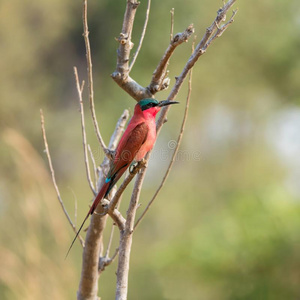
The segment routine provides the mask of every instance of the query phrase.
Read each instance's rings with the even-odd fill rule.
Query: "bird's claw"
[[[138,167],[141,168],[146,168],[147,166],[147,161],[144,157],[142,160],[138,162]]]
[[[131,163],[129,167],[129,173],[131,174],[135,173],[135,171],[138,165],[138,162],[135,162],[135,161]]]
[[[131,164],[129,168],[129,173],[131,174],[135,174],[142,168],[146,168],[147,166],[147,162],[144,158],[140,161],[131,163]]]

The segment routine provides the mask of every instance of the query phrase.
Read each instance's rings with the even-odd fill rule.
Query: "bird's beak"
[[[175,101],[163,100],[165,101],[160,101],[158,105],[160,107],[161,107],[173,104],[177,104],[180,102]]]

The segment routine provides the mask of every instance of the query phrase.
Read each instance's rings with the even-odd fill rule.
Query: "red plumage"
[[[156,139],[156,128],[155,117],[162,106],[177,103],[173,101],[163,101],[159,102],[154,99],[142,99],[135,107],[134,114],[129,123],[123,135],[120,140],[116,149],[114,158],[111,162],[109,171],[105,182],[98,193],[92,205],[78,231],[68,251],[67,256],[88,217],[93,213],[102,199],[106,197],[114,185],[120,178],[134,160],[138,161],[142,160],[147,153],[152,149]]]

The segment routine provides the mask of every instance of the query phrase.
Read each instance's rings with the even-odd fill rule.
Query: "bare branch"
[[[192,24],[188,26],[188,27],[185,31],[181,33],[177,33],[173,39],[171,41],[162,58],[157,67],[153,73],[152,79],[151,82],[148,87],[148,88],[152,94],[158,93],[157,92],[167,88],[169,85],[169,79],[167,83],[165,76],[169,60],[177,46],[178,46],[183,43],[188,41],[194,31],[193,24]]]
[[[122,31],[119,36],[117,40],[119,43],[119,47],[117,53],[117,64],[116,71],[122,75],[122,79],[126,79],[129,73],[129,64],[130,52],[133,46],[131,39],[134,20],[137,8],[140,3],[135,0],[127,0],[127,4],[123,22]]]
[[[121,214],[116,208],[116,206],[119,202],[119,200],[123,192],[127,186],[133,178],[138,172],[141,168],[145,167],[145,163],[144,160],[140,162],[138,162],[138,163],[124,180],[120,187],[114,195],[111,201],[107,201],[106,199],[101,200],[101,204],[103,209],[102,216],[108,213],[116,223],[121,231],[125,229],[124,228],[125,220]]]
[[[68,221],[72,228],[76,235],[77,231],[76,228],[71,219],[65,207],[60,194],[56,181],[54,169],[52,164],[52,160],[51,158],[47,140],[45,126],[44,117],[42,109],[40,110],[41,124],[41,125],[43,137],[45,148],[45,150],[47,157],[50,170],[53,184],[57,195],[57,197],[64,213],[68,220]],[[81,245],[84,247],[84,242],[80,235],[78,235],[78,241],[79,239]]]
[[[99,258],[99,272],[100,274],[103,270],[104,272],[105,267],[109,265],[113,262],[117,255],[119,250],[119,248],[116,249],[115,252],[111,258],[109,258],[109,254],[113,239],[113,237],[115,229],[115,223],[113,223],[112,226],[110,235],[107,247],[107,249],[104,256]],[[120,200],[117,205],[116,208],[118,210],[120,205],[121,199]],[[115,189],[116,189],[116,187],[112,188]]]
[[[139,162],[138,163],[128,175],[122,183],[119,188],[110,202],[108,207],[108,211],[110,211],[114,209],[118,203],[119,199],[126,188],[133,178],[138,172],[141,168],[145,167],[145,162],[143,161]]]
[[[77,226],[77,208],[78,210],[77,205],[77,197],[74,191],[71,187],[68,187],[72,193],[74,197],[74,225]]]
[[[119,259],[117,275],[117,283],[116,300],[123,300],[127,299],[128,279],[129,264],[132,239],[133,226],[141,187],[144,179],[145,169],[140,172],[137,177],[127,215],[125,230],[121,232],[120,237]],[[177,95],[180,88],[187,75],[198,59],[205,52],[207,47],[207,43],[213,35],[216,29],[220,27],[221,22],[223,22],[229,8],[234,4],[235,0],[229,0],[218,12],[216,18],[211,26],[207,28],[206,32],[203,38],[197,46],[179,77],[176,78],[176,82],[168,98],[170,100],[174,100]],[[157,132],[159,132],[166,119],[168,108],[164,108],[157,123]],[[161,71],[158,71],[157,74],[162,74],[157,78],[165,78],[165,73],[166,71],[165,67],[169,59],[170,58],[163,58]],[[145,158],[147,162],[149,156],[149,152]],[[155,91],[149,89],[152,93]],[[179,135],[180,140],[182,135]],[[175,36],[173,40],[177,37]]]
[[[110,257],[109,256],[109,254],[113,239],[115,228],[115,224],[113,222],[112,226],[111,231],[109,238],[108,244],[107,245],[107,249],[104,256],[106,258]]]
[[[98,268],[99,270],[99,274],[103,272],[107,266],[111,264],[115,259],[116,258],[118,253],[119,253],[119,248],[116,248],[114,253],[112,257],[111,258],[105,257],[101,257],[99,261],[99,264]]]
[[[172,8],[170,12],[171,14],[171,21],[170,36],[170,40],[171,42],[173,38],[174,26],[174,8]]]
[[[107,208],[110,202],[106,199],[102,199],[101,202],[102,208],[103,206],[103,211],[102,215],[104,215],[107,213],[108,213],[115,223],[116,223],[120,230],[124,230],[125,226],[125,221],[126,221],[122,215],[116,208],[109,210]]]
[[[83,25],[84,33],[83,33],[85,44],[86,51],[87,67],[88,78],[89,94],[89,100],[91,113],[94,127],[98,140],[105,154],[109,157],[109,152],[102,138],[99,128],[98,123],[95,112],[94,101],[93,77],[92,66],[91,47],[90,49],[89,34],[88,26],[87,13],[87,0],[83,0],[83,16],[82,14],[83,21]]]
[[[116,248],[114,254],[113,255],[106,264],[106,266],[112,263],[116,257],[119,251],[119,248]]]
[[[116,69],[111,75],[111,76],[117,84],[131,96],[138,101],[144,98],[152,97],[150,91],[140,85],[134,80],[129,76],[129,64],[130,52],[133,46],[131,39],[132,31],[136,10],[139,4],[136,0],[128,0],[125,13],[123,22],[122,31],[119,36],[116,40],[120,43],[117,52],[117,64]]]
[[[88,228],[85,241],[85,245],[82,257],[82,266],[81,277],[79,286],[77,294],[77,299],[81,300],[92,299],[97,299],[98,283],[99,275],[98,268],[99,260],[99,256],[102,256],[103,248],[103,233],[106,226],[107,215],[101,217],[99,215],[93,214],[91,218],[91,222]],[[98,204],[97,211],[101,215],[101,210],[102,206]]]
[[[92,160],[93,167],[94,173],[94,180],[96,184],[96,191],[98,190],[97,183],[98,181],[97,168],[94,156],[91,149],[90,145],[89,144],[87,145],[91,160]]]
[[[177,139],[176,147],[175,148],[173,154],[166,172],[158,188],[152,198],[149,202],[141,215],[135,224],[134,228],[135,230],[149,209],[151,205],[152,205],[158,194],[164,185],[168,177],[172,167],[175,161],[176,156],[181,143],[187,118],[188,114],[189,104],[191,95],[192,85],[192,69],[191,69],[189,77],[188,88],[188,92],[185,109],[183,118],[179,135]]]
[[[111,201],[104,200],[97,208],[91,219],[91,224],[88,230],[86,240],[83,257],[83,266],[80,285],[78,293],[78,299],[92,299],[96,298],[98,276],[104,269],[116,256],[119,250],[119,260],[117,274],[117,281],[116,300],[127,300],[129,264],[135,218],[142,186],[145,174],[145,169],[141,169],[140,173],[137,175],[131,199],[127,213],[126,221],[122,216],[116,207],[118,203],[118,198],[122,193],[125,187],[133,177],[131,174],[126,177],[123,183]],[[151,98],[155,93],[168,87],[170,80],[168,76],[167,66],[175,48],[189,38],[193,31],[192,25],[184,32],[174,36],[171,41],[169,46],[159,64],[154,72],[150,85],[145,88],[132,79],[129,74],[138,54],[134,55],[132,63],[129,66],[130,53],[133,46],[131,39],[133,26],[136,10],[139,4],[136,0],[127,0],[126,10],[124,17],[122,31],[117,40],[119,44],[117,55],[117,65],[115,70],[111,76],[119,86],[135,99],[138,101],[143,98]],[[230,21],[223,25],[220,24],[225,22],[226,13],[236,0],[230,0],[218,11],[217,16],[211,26],[206,29],[206,32],[186,64],[181,73],[177,78],[174,86],[169,95],[168,99],[174,101],[184,81],[194,65],[201,55],[203,55],[212,42],[226,30],[233,20],[234,14]],[[103,250],[103,231],[106,225],[107,215],[108,213],[120,228],[120,244],[113,257],[110,260],[108,256],[111,240],[104,258],[102,254]],[[88,39],[87,14],[87,0],[84,0],[84,35],[86,44],[89,79],[91,79],[92,73],[92,68],[90,49]],[[98,181],[98,187],[103,183],[109,167],[109,159],[112,155],[102,143],[101,145],[107,156],[102,163]],[[178,148],[176,148],[171,159],[170,166],[167,170],[161,184],[149,206],[150,207],[159,191],[163,187],[175,159]],[[92,80],[89,80],[90,100],[90,104],[92,116],[98,139],[97,122],[95,115],[93,101],[91,106],[91,100],[93,96]],[[168,108],[164,108],[161,113],[157,123],[157,130],[158,134],[166,118]],[[188,106],[189,97],[188,97],[186,109],[182,127],[178,139],[177,147],[179,147],[182,137]],[[138,52],[143,39],[144,33],[143,33],[138,48]],[[150,153],[144,158],[147,163]],[[141,219],[135,224],[138,225]],[[115,149],[111,147],[108,149]]]
[[[84,159],[86,171],[87,179],[90,187],[94,195],[97,193],[91,178],[89,162],[88,156],[87,143],[85,127],[84,107],[83,105],[82,94],[84,85],[84,81],[83,81],[81,86],[80,86],[77,69],[78,68],[74,67],[74,72],[76,83],[77,90],[78,94],[79,103],[81,119],[82,137],[84,153]]]
[[[141,36],[138,47],[137,48],[136,52],[135,52],[132,60],[130,64],[128,73],[130,73],[131,70],[133,66],[140,51],[145,35],[148,23],[150,10],[151,2],[151,0],[148,0],[148,4],[147,7],[145,20]]]
[[[128,283],[128,279],[130,256],[132,240],[132,236],[135,217],[142,185],[145,175],[145,169],[142,169],[140,173],[137,176],[134,187],[131,199],[127,213],[127,216],[125,226],[125,230],[121,231],[120,234],[119,257],[117,273],[117,280],[116,295],[115,300],[127,300]]]
[[[220,25],[226,18],[226,14],[228,11],[234,4],[236,0],[229,0],[223,7],[218,10],[217,15],[211,26],[207,28],[205,33],[202,39],[198,44],[187,62],[180,75],[176,78],[176,82],[171,91],[167,99],[170,100],[174,100],[176,97],[189,71],[194,65],[197,61],[201,55],[203,55],[211,44],[212,43],[208,44],[215,31],[219,28],[221,28]],[[167,113],[170,107],[166,107],[162,109],[161,113],[157,122],[157,132],[159,132],[164,122],[165,122]],[[232,21],[226,26],[225,26],[223,31],[227,29],[232,22]]]
[[[110,215],[119,228],[120,232],[123,232],[125,228],[125,223],[126,221],[118,210],[119,203],[123,192],[129,183],[132,179],[142,167],[146,167],[144,161],[137,164],[126,178],[118,190],[114,195],[112,200],[108,202],[105,198],[101,202],[103,209],[103,216],[107,213]],[[119,248],[117,249],[115,253],[111,259],[108,258],[110,246],[111,246],[114,228],[113,226],[111,233],[108,244],[107,249],[105,256],[100,258],[99,265],[99,272],[102,272],[106,266],[110,264],[114,259],[118,252]]]
[[[145,88],[140,85],[133,79],[128,75],[125,79],[121,72],[116,71],[111,74],[111,76],[115,82],[135,100],[138,101],[145,98],[150,98],[153,96],[149,90]]]
[[[110,235],[109,240],[107,245],[107,249],[105,254],[104,257],[108,258],[109,256],[110,249],[112,244],[114,233],[115,225],[113,222]],[[120,202],[119,202],[116,208],[118,210],[119,210],[119,206]],[[121,199],[120,200],[121,202]]]
[[[238,10],[237,8],[235,11],[234,9],[231,17],[229,21],[223,25],[219,27],[218,25],[217,28],[218,28],[217,30],[213,36],[211,37],[207,43],[206,48],[217,38],[221,36],[227,28],[228,26],[234,22],[234,17],[236,14]]]
[[[92,299],[96,298],[98,286],[99,268],[99,257],[102,257],[103,247],[103,232],[106,225],[107,215],[102,205],[98,205],[96,210],[97,214],[93,214],[91,218],[91,222],[87,232],[82,264],[82,269],[80,283],[77,295],[78,299],[86,300],[88,298]],[[129,114],[127,110],[125,110],[118,121],[114,132],[110,140],[109,148],[113,150],[116,146],[121,135],[122,135],[127,119],[128,121]],[[104,182],[105,178],[104,174],[109,168],[110,161],[106,156],[101,166],[101,171],[99,175],[98,186],[102,186]]]

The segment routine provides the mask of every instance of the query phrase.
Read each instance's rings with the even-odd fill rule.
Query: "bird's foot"
[[[140,169],[148,167],[147,166],[147,162],[144,158],[140,161],[136,162],[137,161],[132,162],[129,168],[130,175],[131,174],[136,174]]]
[[[146,168],[148,163],[146,159],[144,157],[142,160],[138,162],[138,166],[141,170],[141,168]]]
[[[129,169],[129,173],[131,174],[136,173],[136,169],[138,165],[138,162],[134,161],[130,164]]]

